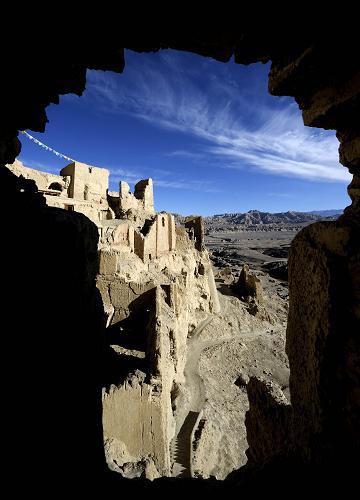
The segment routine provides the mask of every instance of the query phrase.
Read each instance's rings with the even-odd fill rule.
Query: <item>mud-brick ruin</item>
[[[142,475],[150,479],[173,475],[177,434],[188,414],[177,415],[174,410],[180,385],[184,383],[184,369],[187,357],[187,337],[210,314],[219,312],[220,306],[209,256],[203,242],[204,231],[201,217],[188,217],[184,228],[175,225],[174,216],[166,212],[156,213],[154,207],[153,184],[151,179],[141,180],[136,184],[133,194],[126,182],[120,181],[118,193],[108,191],[109,170],[74,162],[62,169],[59,176],[28,168],[18,161],[7,168],[16,175],[35,183],[39,193],[43,193],[48,206],[84,214],[96,224],[99,234],[97,287],[100,292],[107,326],[106,351],[104,362],[106,376],[103,391],[103,423],[106,458],[109,468],[127,477],[138,477]],[[192,443],[190,435],[187,441],[181,445],[190,451]]]

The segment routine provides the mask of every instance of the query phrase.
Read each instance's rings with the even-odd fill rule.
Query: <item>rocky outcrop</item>
[[[236,278],[232,271],[231,267],[227,266],[222,269],[216,274],[216,278],[222,279],[221,280],[225,283],[223,284],[231,285],[235,283],[233,282],[237,279]]]
[[[288,264],[285,262],[274,261],[276,262],[271,262],[263,264],[262,268],[272,277],[283,281],[288,281]]]
[[[247,264],[244,264],[239,277],[238,281],[234,284],[233,288],[237,295],[245,300],[256,299],[257,302],[261,302],[263,294],[262,287],[260,279],[251,273]]]
[[[279,455],[282,456],[286,455],[292,441],[292,436],[289,430],[293,428],[292,417],[292,408],[280,388],[276,383],[252,377],[246,387],[251,411],[247,412],[245,421],[249,446],[247,453],[249,464],[264,464],[269,460]]]
[[[289,259],[290,281],[290,304],[286,347],[291,369],[290,382],[291,398],[294,414],[294,425],[295,441],[306,459],[319,462],[327,456],[349,456],[351,450],[360,449],[360,433],[357,419],[360,409],[358,390],[360,379],[360,346],[358,334],[360,330],[360,294],[359,287],[360,277],[359,226],[357,221],[351,221],[344,215],[337,223],[319,223],[311,226],[301,232],[295,239],[292,246]]]

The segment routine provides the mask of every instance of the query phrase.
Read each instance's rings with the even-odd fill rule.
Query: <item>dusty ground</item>
[[[224,233],[207,237],[209,250],[224,253],[219,257],[215,257],[214,275],[226,267],[230,267],[233,274],[239,274],[242,264],[248,263],[252,272],[260,278],[264,292],[262,311],[257,317],[250,314],[245,303],[235,296],[233,290],[219,274],[216,279],[222,308],[221,314],[214,316],[195,338],[189,340],[188,347],[190,352],[187,370],[189,374],[187,383],[189,401],[197,411],[201,410],[200,421],[195,437],[194,450],[194,474],[201,477],[214,476],[219,479],[224,479],[231,471],[240,467],[246,463],[246,451],[247,447],[245,423],[245,414],[248,408],[246,385],[251,375],[277,382],[288,398],[288,381],[289,373],[288,362],[285,352],[285,338],[288,303],[287,282],[272,278],[263,267],[264,263],[277,261],[286,263],[287,249],[296,233],[292,230],[282,232],[242,232],[235,235]],[[238,241],[221,241],[229,237]]]
[[[283,261],[287,259],[287,254],[290,244],[297,231],[285,231],[254,231],[224,232],[207,235],[205,239],[206,245],[210,252],[214,253],[223,251],[226,256],[226,261],[233,265],[234,269],[246,262],[251,268],[260,270],[263,264],[272,261]]]

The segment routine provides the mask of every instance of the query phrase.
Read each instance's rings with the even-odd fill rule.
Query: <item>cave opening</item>
[[[358,325],[357,312],[348,304],[354,304],[358,296],[356,286],[358,249],[355,243],[358,230],[354,216],[358,206],[355,174],[349,193],[353,203],[339,222],[315,224],[300,235],[292,249],[293,306],[290,312],[287,340],[291,371],[290,388],[292,395],[292,409],[285,404],[274,388],[252,379],[247,383],[250,411],[247,417],[247,429],[250,464],[264,464],[274,455],[286,457],[292,452],[302,459],[308,453],[315,458],[313,463],[328,463],[324,457],[324,449],[353,450],[358,443],[357,426],[354,419],[355,392],[357,385],[354,369],[348,366],[346,356],[350,348],[356,357],[359,350],[353,335]],[[64,219],[61,234],[63,240],[56,252],[53,246],[47,257],[49,264],[56,257],[61,260],[64,254],[69,255],[62,267],[73,277],[73,305],[69,314],[74,321],[69,341],[73,346],[77,331],[87,330],[95,333],[90,339],[91,347],[86,347],[93,360],[101,350],[96,339],[96,333],[101,330],[100,301],[90,312],[82,302],[74,299],[82,288],[90,302],[100,296],[93,286],[96,273],[96,230],[86,222],[76,240],[78,228]],[[348,87],[350,104],[345,98],[341,105],[347,112],[324,112],[319,116],[311,117],[311,108],[304,111],[306,120],[320,126],[336,128],[336,116],[339,115],[343,161],[350,165],[352,172],[356,173],[356,154],[352,157],[345,147],[349,141],[354,151],[353,109],[357,103]],[[36,192],[30,191],[31,195],[19,203],[26,204],[30,199],[33,215],[39,219],[39,228],[34,230],[40,247],[47,248],[48,225],[55,215],[61,219],[62,213],[45,210]],[[75,349],[69,360],[70,371],[65,381],[57,380],[57,386],[65,404],[79,405],[74,398],[68,401],[70,379],[83,380],[83,370],[89,370],[90,366],[82,365],[81,376],[75,360],[83,358],[84,335],[75,345]],[[90,413],[98,416],[92,420],[94,427],[87,429],[94,438],[97,457],[102,457],[99,451],[100,433],[98,400],[94,403],[100,385],[96,381],[92,389],[85,389],[81,399],[91,406]],[[35,325],[38,321],[36,303],[29,305],[26,286],[21,298],[31,311],[30,318]],[[41,254],[36,256],[36,244],[27,257],[29,264],[36,264],[36,269],[42,268]],[[272,69],[272,85],[278,76],[281,90],[284,86],[281,62],[276,62],[278,74]],[[9,163],[13,150],[5,135],[5,163]],[[259,443],[259,427],[268,430],[269,440]],[[43,290],[44,303],[50,307],[50,300],[60,298],[60,290],[46,298]],[[345,336],[339,336],[343,330],[341,322],[346,317],[350,326]],[[274,435],[272,426],[277,419],[282,424]],[[270,411],[273,418],[262,412],[260,402]],[[341,439],[334,439],[334,428],[340,429]],[[340,371],[340,388],[333,388]],[[69,467],[79,471],[79,464],[70,462]],[[315,302],[317,287],[320,282],[321,294]],[[74,244],[71,260],[68,247],[70,242]],[[311,444],[314,434],[320,436],[316,444]],[[204,433],[204,420],[201,419],[201,430],[196,435]],[[320,362],[320,368],[315,378],[311,377]],[[344,122],[353,129],[347,135]],[[346,77],[355,69],[350,63]],[[84,328],[82,321],[87,316],[88,327]],[[309,375],[312,382],[309,386],[304,379]],[[322,66],[319,74],[326,74],[326,67]],[[341,413],[336,409],[339,404],[345,409]],[[290,429],[291,439],[283,439]],[[62,329],[60,325],[53,328],[60,333]],[[29,283],[34,281],[29,269]],[[317,417],[320,410],[327,416]],[[81,446],[86,450],[89,445],[84,442]],[[335,88],[340,88],[339,76]],[[304,272],[304,262],[310,264]],[[34,346],[29,346],[30,351],[34,352]],[[309,69],[314,62],[310,58]],[[66,348],[60,352],[66,356]],[[84,412],[76,412],[76,418]],[[325,48],[320,45],[319,53]],[[307,355],[315,350],[314,356]],[[100,329],[94,331],[94,324]],[[52,371],[49,360],[48,370]],[[327,279],[329,272],[332,279]]]

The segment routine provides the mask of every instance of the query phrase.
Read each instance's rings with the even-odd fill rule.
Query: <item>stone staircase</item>
[[[190,411],[185,419],[183,424],[177,436],[172,441],[170,447],[171,460],[173,464],[172,471],[172,477],[191,477],[191,470],[192,448],[191,438],[192,432],[197,420],[199,413],[197,412]]]

